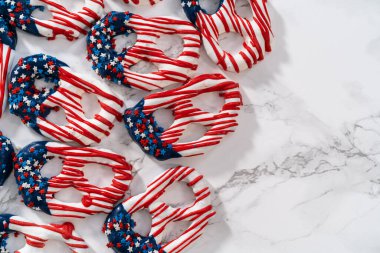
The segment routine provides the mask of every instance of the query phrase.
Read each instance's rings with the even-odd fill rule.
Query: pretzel
[[[101,77],[121,85],[132,87],[143,90],[150,90],[161,89],[169,85],[186,82],[197,68],[198,64],[199,52],[201,43],[199,33],[190,22],[168,17],[163,17],[145,18],[139,15],[126,12],[111,12],[97,22],[91,30],[87,39],[87,43],[88,59],[93,63],[93,68]],[[156,43],[161,35],[177,35],[183,38],[184,44],[183,52],[176,58],[171,58],[165,55],[163,51],[157,47]],[[137,33],[137,41],[131,48],[125,49],[120,53],[114,52],[114,37],[123,34],[127,36],[132,33]],[[131,67],[141,61],[146,61],[155,65],[159,70],[147,74],[143,74],[132,71]]]
[[[107,246],[120,253],[139,252],[155,252],[178,253],[182,251],[201,237],[209,221],[215,214],[211,204],[210,191],[202,175],[198,174],[195,169],[187,167],[176,167],[168,170],[151,183],[147,188],[146,192],[130,198],[118,205],[112,213],[108,216],[104,225],[103,230],[109,241]],[[185,182],[188,186],[192,188],[195,196],[195,201],[187,206],[174,208],[168,204],[158,200],[165,192],[169,186],[176,182]],[[146,208],[150,213],[152,217],[152,226],[148,237],[142,236],[134,232],[135,223],[132,218],[133,214]],[[190,225],[184,232],[175,239],[162,244],[166,227],[170,222],[189,221]]]
[[[10,112],[20,117],[23,123],[30,127],[40,134],[60,142],[74,142],[83,145],[89,145],[93,143],[99,143],[101,139],[110,134],[115,119],[121,120],[121,110],[123,102],[113,94],[109,86],[102,83],[95,79],[91,79],[73,71],[64,63],[51,56],[40,54],[20,59],[11,74],[11,82],[9,86],[10,98],[9,96]],[[101,110],[92,118],[87,118],[81,103],[82,98],[85,93],[93,94],[97,97]],[[47,119],[52,110],[58,110],[63,109],[66,115],[68,125],[59,125],[52,122]],[[55,84],[54,88],[38,90],[34,85],[35,79],[44,79]]]
[[[125,193],[129,188],[129,184],[132,178],[131,169],[131,165],[127,163],[124,157],[108,150],[104,149],[85,147],[73,147],[62,144],[51,142],[35,142],[22,149],[17,155],[15,165],[15,175],[19,190],[25,205],[35,210],[42,211],[53,216],[76,218],[82,218],[99,213],[108,213],[112,211],[114,204],[123,198]],[[105,187],[99,187],[90,183],[82,171],[86,165],[90,166],[94,164],[100,164],[106,169],[111,169],[115,174],[111,184]],[[49,178],[43,177],[40,172],[44,165],[53,157],[61,158],[63,166],[59,175]],[[67,203],[59,200],[55,197],[55,194],[70,187],[74,188],[81,193],[82,197],[80,202]]]
[[[199,30],[201,32],[203,44],[209,57],[224,70],[235,72],[240,72],[251,67],[259,61],[264,59],[264,52],[271,52],[271,21],[266,6],[268,0],[248,0],[253,13],[253,18],[249,19],[239,16],[236,11],[235,0],[220,0],[218,9],[216,13],[208,14],[206,10],[202,9],[198,1],[190,0],[181,0],[181,3],[188,17]],[[244,39],[243,45],[236,45],[236,48],[240,48],[239,52],[235,53],[228,52],[222,49],[219,43],[219,37],[221,34],[235,32],[241,35]]]
[[[178,88],[149,95],[140,101],[135,107],[127,109],[124,114],[124,120],[129,133],[132,139],[139,144],[143,151],[159,160],[163,160],[180,157],[187,157],[201,155],[205,153],[214,146],[219,144],[222,139],[228,134],[235,131],[234,130],[238,124],[236,119],[242,103],[238,84],[220,74],[206,74],[194,78],[186,84]],[[211,93],[216,92],[226,101],[220,111],[216,113],[207,112],[194,106],[192,99],[202,94]],[[180,142],[181,137],[190,124],[199,124],[207,128],[206,132],[200,139],[189,142]],[[166,130],[159,126],[152,114],[158,109],[168,109],[172,110],[174,117],[174,123]]]

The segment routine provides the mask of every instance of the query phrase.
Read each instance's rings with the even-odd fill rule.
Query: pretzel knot
[[[113,128],[115,119],[121,120],[121,115],[120,111],[124,102],[116,97],[108,86],[103,83],[74,72],[64,63],[53,57],[47,55],[39,54],[20,59],[11,74],[11,81],[9,87],[10,98],[9,96],[10,112],[20,117],[23,123],[30,127],[40,134],[60,142],[74,142],[83,145],[89,145],[93,143],[99,143],[101,139],[110,134],[110,130]],[[85,93],[95,95],[98,101],[101,110],[91,118],[86,117],[84,109],[81,102]],[[65,113],[68,124],[64,125],[59,125],[48,120],[48,115],[54,110],[56,111],[62,109]],[[54,88],[44,88],[40,90],[35,87],[35,79],[44,79],[45,81],[53,84]]]
[[[187,167],[177,167],[168,170],[151,183],[147,188],[146,192],[130,198],[117,206],[112,213],[108,216],[104,225],[103,230],[109,239],[108,247],[113,248],[116,252],[125,253],[131,252],[170,253],[179,253],[185,248],[194,243],[202,235],[210,220],[215,214],[211,204],[210,191],[203,177],[195,169]],[[194,192],[195,198],[194,202],[184,207],[173,207],[166,203],[160,201],[159,199],[171,185],[176,182],[185,182]],[[152,225],[151,230],[148,236],[142,236],[134,232],[135,223],[132,217],[133,214],[143,209],[147,209],[152,217]],[[161,243],[166,234],[166,228],[169,223],[181,222],[179,221],[189,221],[190,225],[184,232],[175,239],[165,243]]]
[[[235,72],[240,72],[251,67],[259,61],[264,59],[264,52],[271,52],[271,41],[272,35],[270,18],[266,6],[268,0],[249,0],[250,7],[253,12],[253,18],[246,18],[239,15],[236,10],[236,0],[220,0],[218,8],[215,13],[209,13],[200,6],[199,1],[191,0],[180,0],[186,14],[190,20],[197,27],[201,33],[204,46],[209,57],[224,70]],[[243,45],[236,45],[236,48],[240,49],[237,53],[232,53],[222,49],[219,42],[219,36],[225,33],[230,33],[234,32],[241,36],[244,40]]]
[[[23,148],[17,155],[15,160],[14,171],[17,184],[25,205],[35,210],[42,211],[52,216],[78,218],[84,218],[99,213],[107,213],[111,212],[115,204],[123,198],[125,193],[129,188],[129,184],[132,179],[131,165],[127,163],[124,157],[108,150],[104,149],[85,147],[73,147],[59,143],[47,142],[35,142]],[[83,170],[87,166],[91,166],[94,164],[102,165],[105,169],[111,169],[115,174],[110,185],[103,187],[99,187],[90,183]],[[59,175],[49,178],[41,176],[41,170],[54,156],[62,160],[62,169]],[[76,202],[68,203],[58,200],[54,194],[71,187],[75,189],[82,195],[81,202]]]
[[[168,17],[163,17],[145,18],[139,15],[126,12],[111,12],[95,24],[88,35],[87,42],[88,59],[92,62],[93,68],[101,77],[121,85],[132,87],[143,90],[150,90],[161,89],[169,85],[186,82],[197,68],[201,42],[199,32],[194,28],[190,22]],[[167,57],[164,52],[157,47],[157,40],[163,35],[177,35],[181,37],[183,41],[183,52],[176,58]],[[115,37],[119,35],[124,35],[128,36],[133,33],[137,33],[137,40],[135,44],[129,48],[124,48],[120,54],[114,50],[115,46],[114,42]],[[144,74],[138,73],[130,69],[141,61],[149,62],[156,66],[159,70]]]

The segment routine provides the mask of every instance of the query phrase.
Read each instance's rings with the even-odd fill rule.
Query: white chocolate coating
[[[12,63],[14,53],[14,49],[13,51],[10,46],[0,43],[1,54],[0,55],[1,59],[0,60],[0,111],[0,119],[6,107],[7,103],[7,95],[8,77],[8,71]]]
[[[108,135],[113,126],[113,122],[119,117],[123,102],[114,95],[109,86],[95,79],[90,79],[80,74],[74,73],[69,67],[60,67],[60,75],[61,79],[58,90],[46,99],[43,105],[54,108],[58,106],[65,112],[68,124],[63,127],[43,118],[38,118],[37,123],[42,134],[54,140],[62,142],[76,142],[83,145],[89,145],[96,142],[100,142],[101,139]],[[93,118],[88,119],[85,115],[81,102],[84,93],[90,93],[96,95],[101,109]]]
[[[132,167],[126,161],[124,157],[109,150],[94,148],[76,148],[61,144],[52,142],[47,144],[48,152],[48,156],[52,155],[63,158],[63,167],[60,174],[50,179],[49,184],[48,192],[46,196],[49,208],[53,216],[70,217],[77,217],[81,218],[98,213],[109,213],[113,208],[115,203],[123,198],[129,187],[132,177],[131,171]],[[92,163],[102,164],[105,169],[111,169],[115,174],[113,179],[111,185],[101,188],[90,183],[83,173],[84,166],[94,164]],[[66,203],[56,199],[53,195],[66,187],[73,187],[82,193],[83,197],[81,202],[75,203]],[[85,201],[89,201],[88,205]]]
[[[39,33],[43,36],[50,38],[54,38],[58,35],[63,35],[70,40],[78,38],[82,34],[86,34],[86,30],[90,28],[94,22],[100,18],[103,12],[104,6],[103,0],[85,0],[85,4],[81,10],[75,13],[67,9],[58,2],[60,1],[52,0],[32,0],[31,3],[33,5],[40,5],[41,2],[46,4],[48,9],[52,14],[53,18],[49,20],[43,20],[33,17],[32,18],[35,22]],[[66,1],[74,1],[72,0],[63,0]]]
[[[74,227],[71,223],[56,224],[52,224],[36,223],[19,216],[11,216],[9,225],[2,223],[10,229],[20,233],[24,235],[26,239],[26,245],[22,248],[16,251],[19,253],[30,253],[43,252],[46,242],[52,240],[56,240],[64,242],[72,251],[72,252],[83,253],[91,252],[88,246],[84,240],[75,232]]]
[[[201,40],[198,32],[192,27],[191,23],[182,21],[175,18],[168,17],[146,18],[137,15],[133,15],[128,24],[137,32],[137,42],[128,52],[123,60],[125,74],[131,85],[146,90],[152,90],[165,87],[177,83],[184,83],[193,74],[197,67]],[[184,43],[183,51],[177,59],[172,59],[165,55],[156,45],[159,34],[177,34],[183,39]],[[141,74],[131,71],[129,67],[135,65],[143,59],[147,59],[157,67],[159,72],[162,72],[166,74],[157,73]]]

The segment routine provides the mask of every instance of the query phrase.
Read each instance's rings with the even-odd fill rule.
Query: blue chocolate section
[[[127,129],[132,139],[137,143],[138,143],[143,151],[159,160],[166,160],[172,158],[178,158],[182,156],[174,150],[173,151],[172,145],[162,141],[160,137],[164,131],[164,129],[158,125],[154,118],[153,114],[148,115],[143,112],[144,106],[144,98],[134,107],[126,110],[123,117]]]
[[[136,225],[131,216],[124,208],[122,204],[119,204],[108,216],[105,222],[103,230],[107,236],[109,242],[107,245],[108,247],[113,249],[115,252],[122,253],[165,253],[160,244],[158,244],[153,236],[142,236],[132,230]]]
[[[13,26],[16,26],[24,31],[31,33],[38,36],[41,36],[37,29],[36,24],[32,16],[33,10],[40,9],[42,12],[44,8],[43,6],[34,6],[30,4],[30,0],[14,0],[10,1],[4,0],[0,0],[1,13],[10,20],[11,18],[15,21],[9,23]]]
[[[40,172],[42,168],[48,161],[46,144],[47,142],[42,141],[40,142],[35,142],[23,148],[17,155],[16,160],[14,166],[14,173],[19,190],[19,193],[22,197],[25,205],[35,210],[42,211],[48,214],[51,214],[46,201],[46,194],[48,190],[48,182],[49,178],[43,177]]]
[[[0,252],[8,252],[7,247],[7,241],[9,237],[9,234],[12,233],[16,232],[9,229],[10,218],[15,215],[5,214],[1,214],[0,217]]]
[[[211,15],[215,13],[207,13],[207,11],[200,6],[199,1],[200,0],[181,0],[181,4],[188,18],[194,25],[196,24],[197,14],[200,10],[201,11],[205,13]],[[223,4],[224,2],[224,0],[220,0],[219,2],[219,6],[217,10],[219,10]]]
[[[16,29],[14,26],[10,25],[9,20],[4,16],[0,16],[0,43],[7,45],[14,50],[16,46],[17,42],[17,38]]]
[[[43,10],[45,8],[42,6],[33,6],[30,4],[30,0],[0,0],[0,43],[8,45],[13,49],[15,49],[17,42],[16,26],[24,31],[31,33],[38,36],[42,36],[39,32],[36,25],[35,21],[32,17],[33,11],[37,9]]]
[[[0,187],[4,184],[6,180],[9,176],[13,169],[13,160],[15,156],[14,149],[11,142],[8,138],[4,136],[0,136]]]
[[[52,94],[56,91],[59,86],[58,83],[60,81],[58,67],[68,66],[66,64],[53,57],[41,54],[37,54],[25,58],[21,58],[13,70],[11,74],[9,89],[10,95],[8,99],[11,113],[20,117],[23,123],[32,128],[40,134],[40,131],[36,121],[38,117],[46,118],[53,108],[42,106],[43,102]],[[37,89],[34,84],[36,79],[43,79],[47,82],[53,83],[55,88],[45,88],[41,90]]]
[[[121,84],[130,87],[127,83],[127,80],[124,75],[124,70],[122,62],[128,50],[124,49],[119,55],[113,48],[112,39],[119,35],[123,35],[127,36],[135,32],[127,24],[133,14],[126,12],[110,12],[93,26],[87,37],[87,45],[88,59],[92,62],[94,70],[103,78],[111,81],[117,84]],[[90,39],[92,35],[95,39]],[[97,46],[101,44],[101,47]]]

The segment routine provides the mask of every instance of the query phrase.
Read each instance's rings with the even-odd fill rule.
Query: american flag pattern
[[[36,6],[32,5],[30,0],[21,0],[16,1],[18,8],[25,10],[20,13],[15,13],[11,12],[11,15],[14,15],[16,26],[23,30],[38,36],[43,36],[53,40],[57,36],[63,36],[70,40],[78,38],[81,34],[83,35],[87,34],[87,30],[92,26],[94,22],[98,20],[103,12],[104,6],[103,0],[85,0],[85,5],[81,10],[75,13],[70,11],[56,1],[54,0],[38,0],[46,4],[53,17],[49,20],[43,20],[33,17],[32,11],[38,8],[43,10],[43,6]]]
[[[132,179],[131,165],[127,163],[124,157],[111,151],[104,149],[85,147],[73,147],[63,144],[51,142],[35,142],[22,149],[17,155],[14,167],[14,171],[20,194],[23,198],[25,205],[35,210],[42,211],[53,216],[69,218],[84,218],[99,213],[109,213],[114,209],[114,204],[122,199],[125,193],[129,188],[129,184]],[[111,169],[115,174],[113,179],[111,185],[104,187],[99,187],[90,183],[84,174],[83,170],[85,166],[90,166],[94,164],[100,164],[106,169]],[[47,162],[54,157],[61,158],[63,166],[60,174],[51,178],[42,177],[40,171]],[[55,198],[53,195],[62,190],[70,187],[74,188],[82,194],[81,202],[66,203]]]
[[[8,70],[12,62],[13,56],[17,41],[17,35],[15,29],[9,22],[9,17],[5,15],[0,15],[0,119],[5,109],[7,100],[7,82]],[[1,1],[0,4],[1,6]]]
[[[0,186],[2,186],[10,174],[13,170],[13,160],[15,156],[14,148],[10,139],[2,135],[1,130],[0,133]]]
[[[210,220],[215,214],[211,205],[210,190],[204,178],[195,169],[187,167],[177,167],[168,170],[152,182],[147,188],[146,192],[139,194],[128,199],[122,203],[108,216],[103,229],[109,240],[108,247],[113,248],[116,252],[135,253],[141,252],[148,253],[179,253],[192,244],[201,237]],[[183,207],[173,207],[166,203],[160,201],[159,199],[171,185],[176,182],[185,182],[194,191],[195,201],[187,206]],[[152,217],[152,224],[149,236],[145,237],[134,232],[135,223],[131,217],[135,213],[146,208],[150,213]],[[166,243],[162,243],[165,233],[166,226],[171,222],[189,221],[190,225],[184,232],[175,239]]]
[[[76,232],[73,224],[68,222],[61,224],[54,224],[42,223],[29,220],[23,217],[9,214],[2,214],[0,217],[0,252],[10,252],[7,248],[7,241],[11,233],[20,233],[24,235],[26,240],[26,245],[22,248],[14,252],[17,253],[30,253],[41,252],[45,247],[47,242],[52,240],[64,242],[72,252],[83,253],[91,252],[86,242]]]
[[[122,85],[148,91],[150,90],[161,89],[169,85],[179,83],[185,83],[197,68],[201,43],[199,32],[194,28],[190,22],[168,17],[163,17],[145,18],[141,16],[127,12],[111,12],[95,24],[89,34],[87,39],[88,59],[92,61],[94,70],[103,78]],[[166,56],[164,52],[155,45],[159,37],[164,34],[169,35],[178,35],[182,37],[183,41],[183,51],[176,59]],[[119,35],[128,35],[132,33],[137,33],[137,41],[131,48],[125,48],[119,55],[114,49],[115,45],[114,38]],[[132,71],[130,68],[141,61],[150,62],[156,66],[159,70],[147,74],[143,74]]]
[[[125,3],[135,5],[154,5],[163,0],[124,0]]]
[[[73,142],[83,145],[89,145],[93,143],[99,143],[101,139],[110,134],[115,119],[121,120],[121,109],[124,102],[116,97],[107,85],[94,79],[91,79],[73,71],[64,63],[51,56],[40,54],[20,59],[11,74],[11,81],[9,85],[9,96],[10,112],[20,117],[23,123],[32,128],[37,132],[56,141],[65,142]],[[97,98],[101,109],[92,119],[86,118],[81,102],[84,93],[94,94]],[[56,124],[46,119],[51,110],[58,110],[61,109],[65,112],[68,124],[64,126]],[[44,79],[51,83],[55,84],[54,88],[45,88],[41,90],[37,89],[34,84],[35,79]]]
[[[217,12],[213,14],[208,14],[201,7],[198,0],[181,0],[182,5],[189,19],[197,26],[201,33],[204,46],[206,51],[210,58],[224,70],[235,72],[239,72],[252,67],[259,61],[264,59],[264,52],[271,52],[271,42],[272,34],[270,17],[266,8],[267,0],[248,0],[253,12],[253,19],[249,19],[239,16],[236,11],[235,0],[220,0],[220,6]],[[240,52],[235,53],[226,52],[222,49],[218,41],[221,34],[235,32],[241,35],[244,39],[243,45],[236,46],[241,48]]]
[[[124,116],[125,123],[130,135],[140,146],[144,152],[153,156],[159,160],[165,160],[170,158],[195,156],[203,154],[216,145],[228,134],[234,131],[238,124],[236,119],[238,115],[242,101],[238,83],[228,79],[220,74],[206,74],[194,78],[186,84],[178,88],[149,95],[142,100],[134,107],[126,110]],[[200,95],[213,92],[217,93],[226,101],[219,112],[215,113],[206,112],[194,106],[192,99]],[[191,123],[203,125],[207,130],[203,137],[194,141],[181,143],[179,141],[187,128]],[[159,126],[155,120],[153,114],[157,109],[168,109],[172,110],[174,118],[173,124],[166,130]]]

